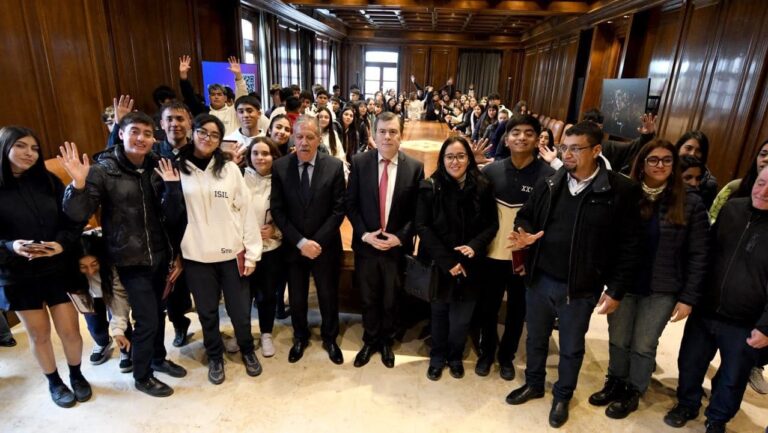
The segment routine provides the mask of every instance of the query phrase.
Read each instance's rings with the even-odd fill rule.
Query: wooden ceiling
[[[472,33],[488,35],[520,36],[530,29],[548,18],[581,15],[592,11],[595,1],[567,1],[529,0],[525,1],[493,0],[403,0],[399,1],[389,0],[341,0],[337,1],[321,0],[284,0],[285,3],[302,11],[312,11],[329,16],[339,21],[350,30],[397,31],[447,33]]]

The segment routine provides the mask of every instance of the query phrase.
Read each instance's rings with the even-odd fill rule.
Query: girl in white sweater
[[[178,162],[180,174],[166,160],[162,160],[158,172],[166,182],[164,208],[169,224],[187,224],[181,241],[181,249],[188,286],[193,295],[203,333],[205,346],[209,361],[208,380],[215,385],[225,380],[223,361],[224,348],[219,329],[219,298],[222,292],[227,312],[231,319],[247,372],[251,376],[258,376],[263,370],[255,354],[250,321],[250,291],[246,277],[253,273],[257,261],[261,259],[262,243],[258,221],[250,213],[250,193],[237,165],[227,160],[219,145],[224,134],[224,125],[214,116],[202,114],[195,118],[193,145],[187,146],[179,153]]]
[[[261,225],[260,230],[263,246],[261,258],[257,269],[250,277],[251,295],[255,299],[258,312],[259,324],[261,335],[261,347],[263,356],[270,357],[276,354],[272,338],[272,332],[274,323],[278,293],[282,294],[286,279],[284,263],[281,252],[282,234],[273,221],[270,211],[271,179],[273,161],[280,157],[280,153],[273,140],[266,137],[255,137],[247,149],[247,167],[244,174],[245,181],[251,194],[251,210],[250,215]]]

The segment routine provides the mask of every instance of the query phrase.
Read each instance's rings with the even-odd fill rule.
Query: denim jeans
[[[9,341],[13,336],[3,311],[0,311],[0,341]]]
[[[758,351],[747,344],[746,339],[750,336],[752,329],[727,323],[716,319],[706,318],[693,314],[687,319],[678,359],[679,381],[677,392],[679,404],[694,410],[700,409],[703,392],[702,383],[711,361],[719,349],[721,363],[712,381],[712,392],[709,405],[705,413],[707,419],[711,421],[727,422],[738,412],[748,381],[751,370],[758,360]]]
[[[526,344],[527,355],[526,382],[532,388],[543,389],[545,384],[546,366],[550,338],[555,317],[559,317],[559,341],[560,345],[558,371],[559,377],[553,388],[553,394],[556,400],[570,400],[576,387],[579,373],[585,352],[585,335],[588,331],[591,315],[597,302],[596,296],[567,300],[567,284],[540,272],[540,277],[532,286],[527,288],[526,301],[527,306],[526,317],[528,333]]]
[[[95,343],[100,346],[106,346],[109,341],[109,319],[106,306],[102,298],[93,298],[94,313],[84,315],[88,330]]]
[[[648,388],[655,363],[656,352],[661,335],[677,302],[677,296],[670,294],[653,294],[646,296],[631,294],[626,294],[615,312],[608,316],[609,332],[609,356],[608,375],[624,380],[642,393]]]

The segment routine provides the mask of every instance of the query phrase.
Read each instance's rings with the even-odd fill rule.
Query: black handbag
[[[405,277],[404,282],[404,291],[410,295],[427,302],[433,301],[436,295],[438,284],[439,274],[439,270],[434,261],[428,264],[424,263],[417,258],[411,255],[406,255]]]

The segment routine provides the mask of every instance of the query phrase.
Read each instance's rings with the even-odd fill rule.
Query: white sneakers
[[[262,353],[264,357],[270,357],[274,356],[275,352],[275,348],[273,342],[271,333],[266,333],[262,334],[260,339],[261,345]]]
[[[92,365],[99,365],[103,363],[108,359],[110,351],[113,341],[111,337],[110,337],[106,345],[102,346],[95,344],[92,350],[89,360]]]
[[[755,367],[750,371],[749,383],[756,392],[760,394],[768,394],[768,384],[765,379],[763,375],[763,367]]]

